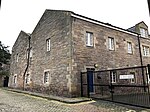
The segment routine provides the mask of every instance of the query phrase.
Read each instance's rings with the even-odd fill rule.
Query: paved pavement
[[[142,108],[128,107],[130,106],[121,105],[104,101],[89,101],[80,103],[72,104],[64,103],[57,101],[52,100],[48,100],[44,98],[34,96],[21,93],[18,93],[10,91],[4,90],[5,89],[0,89],[0,112],[150,112],[150,110],[147,110]]]

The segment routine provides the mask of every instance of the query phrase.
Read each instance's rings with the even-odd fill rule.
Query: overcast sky
[[[144,21],[149,27],[149,33],[150,31],[150,19],[148,9],[147,0],[2,0],[2,2],[0,12],[0,41],[2,41],[4,45],[9,46],[10,46],[10,51],[21,30],[25,31],[27,33],[32,33],[35,27],[43,13],[44,13],[45,9],[64,10],[69,10],[81,15],[89,17],[103,22],[112,24],[112,25],[120,27],[126,29],[142,21]]]

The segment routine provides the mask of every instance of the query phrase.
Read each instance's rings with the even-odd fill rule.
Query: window
[[[127,42],[127,45],[128,53],[132,54],[133,50],[132,52],[132,43],[131,42]]]
[[[109,50],[114,50],[114,38],[110,37],[108,37],[108,46]]]
[[[28,74],[27,73],[25,83],[28,84],[30,83],[30,75]]]
[[[148,37],[148,33],[146,29],[142,28],[140,28],[140,31],[141,37]]]
[[[19,60],[19,54],[17,52],[16,58],[16,62],[20,61]]]
[[[87,32],[86,33],[86,46],[88,46],[92,47],[93,45],[93,33]]]
[[[15,73],[13,80],[14,84],[18,83],[17,82],[17,75]]]
[[[45,71],[47,72],[44,72],[44,83],[49,83],[49,71]]]
[[[112,83],[116,83],[116,72],[115,71],[111,71],[110,74],[110,82]]]
[[[135,72],[130,72],[130,75],[133,75],[133,78],[130,79],[131,83],[135,83]]]
[[[47,50],[48,51],[50,51],[50,38],[46,40]]]
[[[149,54],[149,47],[147,46],[143,46],[143,54],[144,56],[148,56]]]

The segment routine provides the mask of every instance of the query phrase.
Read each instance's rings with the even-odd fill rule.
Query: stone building
[[[150,61],[150,52],[149,54],[150,46],[150,38],[148,34],[148,27],[143,21],[134,26],[126,30],[112,25],[107,23],[105,23],[80,15],[74,13],[69,11],[51,10],[46,10],[35,28],[31,34],[28,34],[23,31],[21,31],[12,49],[12,53],[10,71],[11,75],[9,79],[9,87],[23,89],[50,94],[59,95],[70,97],[80,96],[80,71],[86,71],[86,68],[94,68],[94,64],[98,64],[98,70],[106,69],[127,67],[132,66],[136,66],[147,65]]]

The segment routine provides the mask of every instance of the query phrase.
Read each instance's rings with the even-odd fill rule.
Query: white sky
[[[27,33],[32,33],[35,27],[45,10],[46,9],[65,10],[69,10],[81,15],[89,17],[98,20],[102,22],[109,23],[115,26],[117,26],[126,29],[142,21],[144,21],[149,27],[149,33],[150,31],[150,19],[148,9],[147,0],[2,0],[1,8],[0,13],[0,40],[4,45],[9,46],[10,46],[10,51],[21,30],[25,31]]]

